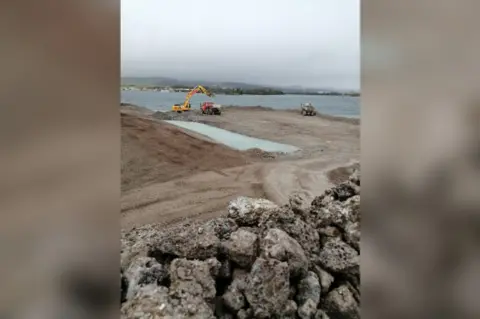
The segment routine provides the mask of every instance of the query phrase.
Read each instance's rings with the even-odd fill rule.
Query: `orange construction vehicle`
[[[192,96],[199,92],[203,93],[209,97],[213,97],[215,95],[214,94],[206,89],[202,86],[201,85],[197,85],[197,86],[188,92],[186,96],[185,101],[181,104],[174,104],[172,107],[172,111],[179,113],[181,113],[185,111],[189,111],[191,108],[190,100]]]

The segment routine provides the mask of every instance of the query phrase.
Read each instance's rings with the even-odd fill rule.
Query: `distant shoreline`
[[[300,95],[323,96],[339,96],[360,97],[360,92],[348,92],[326,91],[322,92],[300,91],[288,91],[286,92],[281,90],[269,88],[248,89],[232,88],[221,88],[209,87],[208,89],[217,95]],[[153,86],[125,85],[120,86],[121,91],[142,91],[153,92],[176,93],[186,93],[193,88],[187,86],[183,87]]]

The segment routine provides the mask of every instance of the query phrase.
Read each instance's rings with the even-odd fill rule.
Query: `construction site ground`
[[[132,106],[122,106],[122,177],[121,226],[125,229],[151,223],[171,224],[185,218],[208,219],[222,214],[230,200],[239,196],[263,197],[280,204],[285,204],[292,193],[299,193],[309,201],[329,187],[349,175],[349,166],[360,160],[360,128],[358,120],[334,118],[320,115],[309,117],[302,116],[299,111],[274,110],[258,107],[230,107],[223,109],[221,116],[202,115],[195,111],[178,115],[174,113],[155,113]],[[286,155],[272,155],[256,150],[241,152],[216,143],[208,138],[165,123],[161,118],[194,121],[200,122],[249,136],[292,145],[301,148],[299,152]]]

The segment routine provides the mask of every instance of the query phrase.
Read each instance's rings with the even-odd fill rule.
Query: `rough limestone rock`
[[[247,286],[248,276],[249,278],[249,273],[245,270],[238,268],[236,268],[233,272],[232,278],[233,276],[232,285],[236,285],[236,288],[243,292],[244,292]]]
[[[151,285],[140,287],[136,291],[130,300],[123,304],[121,310],[121,318],[138,318],[160,316],[173,316],[174,311],[168,296],[168,288],[151,284]]]
[[[209,267],[210,275],[214,278],[218,277],[220,274],[220,272],[222,265],[216,258],[210,258],[205,261],[208,267]]]
[[[250,267],[253,263],[257,254],[258,248],[258,236],[241,228],[230,235],[230,239],[223,244],[223,248],[233,262],[244,268]]]
[[[179,299],[187,299],[190,297],[194,297],[202,299],[209,303],[213,303],[216,293],[215,282],[210,273],[210,267],[208,263],[196,260],[190,260],[179,258],[173,261],[170,266],[170,278],[171,282],[170,287],[170,295]]]
[[[360,234],[361,236],[360,228],[360,224],[359,222],[355,222],[353,223],[348,223],[345,227],[344,238],[345,242],[355,249],[358,253],[360,250]]]
[[[330,226],[334,226],[343,229],[347,222],[349,222],[350,218],[349,214],[351,213],[348,207],[346,207],[341,203],[335,202],[330,204],[325,207],[316,208],[315,211],[317,215],[317,219],[315,223],[315,228],[319,229]]]
[[[360,186],[350,181],[348,181],[348,183],[354,190],[354,192],[355,196],[359,196],[360,194]]]
[[[297,304],[292,300],[288,300],[285,306],[283,311],[282,318],[289,318],[296,319],[296,315],[298,308]]]
[[[330,226],[334,226],[344,230],[349,223],[353,223],[360,222],[360,195],[356,195],[349,198],[342,202],[336,201],[332,201],[328,203],[323,203],[323,200],[317,199],[313,201],[311,211],[315,218],[315,227],[320,230],[323,228]]]
[[[323,227],[318,231],[320,238],[321,246],[325,246],[326,242],[332,239],[342,239],[342,232],[340,228],[333,226],[325,226],[327,227]]]
[[[246,282],[249,274],[245,271],[240,269],[236,269],[233,275],[233,279],[230,285],[228,286],[226,291],[222,297],[223,301],[227,308],[228,308],[234,313],[238,312],[245,307],[246,303],[246,299],[244,293],[247,284]]]
[[[121,232],[121,318],[203,318],[246,319],[267,318],[352,319],[359,318],[360,294],[360,270],[359,266],[361,214],[360,207],[360,175],[357,171],[346,181],[326,191],[312,201],[309,208],[301,196],[293,195],[285,206],[278,206],[269,201],[242,197],[232,201],[225,216],[202,222],[189,220],[167,227],[160,225],[146,225]]]
[[[329,317],[323,310],[319,309],[318,311],[317,309],[316,315],[315,313],[314,319],[330,319]]]
[[[288,207],[283,207],[266,214],[264,214],[260,220],[259,227],[266,231],[272,228],[277,228],[284,231],[299,243],[307,255],[314,255],[318,254],[319,247],[318,243],[319,237],[318,231],[312,226],[310,222],[306,222],[300,218],[300,215],[296,214]]]
[[[296,211],[300,211],[303,210],[305,204],[305,200],[301,193],[297,192],[295,192],[289,196],[289,203],[290,207]]]
[[[126,270],[135,259],[141,257],[148,257],[149,243],[150,242],[140,241],[132,243],[127,242],[127,244],[122,243],[122,245],[125,245],[125,248],[121,250],[121,269]]]
[[[333,195],[334,200],[343,201],[359,193],[359,187],[355,184],[348,181],[340,184],[332,188],[332,197]]]
[[[347,216],[348,214],[348,220],[351,222],[360,222],[361,218],[360,211],[360,195],[356,195],[346,200],[343,204],[344,209],[348,210]]]
[[[318,276],[314,272],[310,271],[307,274],[307,276],[299,281],[298,286],[296,299],[297,303],[301,306],[308,300],[312,300],[314,302],[315,310],[320,300],[321,288]]]
[[[314,198],[314,199],[311,203],[311,207],[312,211],[314,211],[332,204],[333,202],[334,204],[334,198],[332,195],[332,190],[326,190],[323,194]]]
[[[213,233],[205,231],[205,229],[189,227],[182,231],[168,234],[168,236],[164,236],[154,244],[153,250],[160,254],[171,255],[182,258],[204,260],[217,256],[220,245],[220,239]]]
[[[312,201],[311,206],[318,208],[326,207],[332,204],[340,204],[350,198],[360,194],[360,185],[356,183],[355,179],[354,177],[353,181],[348,180],[337,185],[327,190],[321,195],[317,197]]]
[[[360,302],[360,267],[353,267],[349,272],[342,274],[343,278],[342,278],[345,285],[349,287],[357,302]]]
[[[322,295],[327,294],[334,280],[334,277],[326,271],[324,270],[320,267],[316,265],[314,265],[313,270],[319,279],[319,281],[321,288],[321,293]]]
[[[197,318],[213,319],[215,317],[210,306],[202,300],[198,298],[189,297],[181,300],[170,298],[168,288],[152,284],[141,287],[131,299],[122,305],[121,312],[121,318],[130,319],[134,318],[138,319],[147,318],[186,318],[190,319]]]
[[[233,219],[222,217],[218,217],[220,218],[213,219],[206,222],[204,226],[204,231],[207,232],[212,233],[220,239],[223,240],[229,239],[231,233],[237,230],[238,226]]]
[[[257,227],[245,226],[241,226],[243,227],[238,228],[244,230],[257,235],[257,236],[261,236],[261,230]]]
[[[287,303],[289,292],[289,270],[287,262],[281,262],[275,259],[268,259],[258,258],[253,265],[250,273],[245,291],[245,296],[253,311],[255,318],[269,318],[273,316],[281,317],[284,313],[284,307]]]
[[[126,295],[127,299],[132,297],[136,292],[138,288],[145,285],[154,284],[162,285],[169,277],[168,270],[164,268],[164,266],[158,263],[154,258],[146,257],[139,257],[134,260],[124,274],[125,278],[128,283],[128,286],[131,287],[128,291]]]
[[[246,309],[242,309],[237,312],[237,319],[249,319],[253,318],[253,310],[250,308]]]
[[[302,319],[309,319],[313,317],[313,315],[315,315],[317,308],[317,306],[313,300],[309,299],[306,302],[301,305],[298,309],[298,316]]]
[[[258,220],[264,212],[277,208],[278,206],[272,202],[268,200],[264,199],[257,199],[246,197],[239,197],[235,200],[231,201],[228,207],[228,217],[233,219],[238,225],[243,226],[253,226],[257,224]]]
[[[331,291],[327,296],[322,307],[326,313],[330,318],[336,318],[355,319],[360,318],[359,308],[357,303],[350,289],[346,286],[343,285]]]
[[[309,263],[307,258],[302,248],[298,242],[282,230],[274,228],[268,230],[261,243],[262,254],[267,258],[272,258],[281,261],[287,261],[291,277],[301,277],[306,274]]]
[[[358,186],[360,186],[360,179],[361,175],[360,174],[360,170],[355,170],[349,177],[349,181],[353,183]]]
[[[359,289],[360,289],[359,281],[354,284],[354,281],[344,281],[344,285],[348,287],[353,296],[357,303],[358,304],[360,304],[360,293]]]
[[[241,309],[246,305],[246,301],[242,291],[241,291],[239,286],[234,282],[227,288],[227,290],[223,296],[223,300],[225,304],[228,308],[234,312],[238,312]]]
[[[289,205],[293,212],[298,215],[302,217],[303,219],[307,219],[308,217],[309,212],[308,211],[307,202],[305,198],[305,194],[297,192],[289,196]]]
[[[316,311],[318,305],[320,301],[321,289],[320,283],[317,275],[313,272],[309,271],[306,277],[300,280],[298,287],[298,291],[296,297],[297,302],[299,306],[298,311],[298,316],[303,319],[304,318],[312,318]]]
[[[358,252],[344,242],[338,239],[332,239],[327,241],[321,251],[318,259],[322,267],[329,271],[336,273],[345,273],[350,271],[354,268],[359,266],[359,256]]]

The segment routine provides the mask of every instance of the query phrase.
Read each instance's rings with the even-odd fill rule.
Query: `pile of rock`
[[[360,292],[359,258],[360,254],[360,176],[357,170],[349,180],[334,187],[315,199],[309,207],[304,207],[301,198],[292,197],[288,206],[278,206],[268,200],[240,197],[229,204],[227,215],[204,223],[188,222],[166,229],[151,225],[135,229],[122,235],[122,317],[127,318],[352,318],[359,318]]]
[[[152,114],[152,117],[162,120],[177,120],[184,121],[199,122],[201,117],[202,116],[200,111],[198,110],[189,110],[191,111],[179,113],[170,111],[158,111]]]

